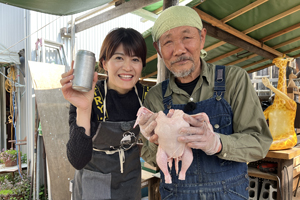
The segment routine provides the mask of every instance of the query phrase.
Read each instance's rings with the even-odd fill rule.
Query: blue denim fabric
[[[186,180],[178,180],[178,177],[175,172],[175,164],[173,163],[170,173],[172,178],[172,184],[165,184],[164,173],[160,172],[162,180],[160,186],[160,193],[163,200],[220,200],[222,199],[227,200],[231,199],[236,200],[243,200],[248,199],[248,190],[249,180],[246,163],[242,163],[220,159],[215,155],[207,156],[202,150],[192,149],[193,153],[193,161],[186,174]],[[229,135],[233,133],[232,122],[233,113],[231,108],[227,101],[223,99],[223,97],[225,90],[225,66],[216,66],[215,90],[214,95],[212,98],[196,103],[196,109],[186,114],[196,114],[201,112],[205,112],[208,115],[215,132],[222,134]],[[181,104],[173,105],[171,95],[163,99],[165,109],[164,112],[168,113],[169,109],[179,109],[184,110],[185,104]],[[168,84],[168,80],[165,80],[162,85],[164,97]],[[222,68],[223,78],[217,77],[218,73],[216,72]],[[179,169],[181,169],[181,161],[179,164]],[[220,126],[213,126],[217,124]]]

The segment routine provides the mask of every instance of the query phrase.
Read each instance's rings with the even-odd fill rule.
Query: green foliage
[[[15,173],[15,177],[12,177],[9,173],[9,175],[0,176],[0,198],[3,199],[3,198],[8,199],[13,199],[11,200],[19,199],[17,200],[21,199],[25,200],[30,199],[29,197],[31,185],[31,177],[26,174],[27,173],[22,173],[22,177]],[[7,192],[7,191],[12,191],[8,193]]]
[[[0,184],[1,182],[0,187],[0,191],[2,187],[2,183],[6,180],[9,180],[7,181],[12,182],[14,178],[13,177],[11,173],[8,173],[4,174],[0,174]]]
[[[11,194],[13,194],[12,190],[1,190],[0,192],[0,196],[3,195],[3,196],[7,196]]]
[[[21,157],[21,162],[23,163],[27,163],[27,154],[23,154]]]
[[[16,161],[17,159],[18,151],[14,150],[15,149],[5,150],[3,149],[0,154],[0,158],[4,164],[7,160]],[[22,157],[22,153],[21,151],[21,155]]]
[[[48,197],[47,199],[45,192],[44,194],[44,189],[45,189],[44,185],[41,185],[39,195],[39,199],[42,200],[48,200]],[[47,191],[46,192],[47,194]]]

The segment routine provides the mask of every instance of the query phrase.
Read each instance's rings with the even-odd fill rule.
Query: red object
[[[259,164],[257,167],[260,171],[265,172],[269,172],[276,173],[277,171],[277,165],[278,167],[277,163],[261,163],[263,164]]]

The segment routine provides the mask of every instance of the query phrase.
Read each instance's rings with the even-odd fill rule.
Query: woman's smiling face
[[[116,90],[119,94],[124,94],[128,92],[132,89],[139,79],[141,75],[141,73],[143,66],[142,60],[141,58],[134,55],[126,55],[123,46],[123,44],[120,44],[110,59],[108,61],[102,60],[103,67],[108,73],[108,88],[111,89]]]

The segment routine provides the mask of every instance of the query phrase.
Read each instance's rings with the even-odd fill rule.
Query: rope
[[[8,93],[10,93],[10,115],[8,117],[8,121],[11,125],[12,123],[11,130],[11,139],[13,139],[13,127],[14,115],[14,107],[13,98],[14,100],[13,93],[14,93],[16,88],[14,82],[15,84],[16,76],[16,71],[14,66],[12,66],[9,68],[9,72],[7,76],[8,78],[5,82],[5,88]]]
[[[29,35],[19,41],[13,45],[1,52],[0,51],[0,55],[3,54],[4,54],[4,52],[15,46],[19,43],[26,39],[40,30],[44,28],[60,18],[61,17],[63,16],[60,16],[58,17],[52,21],[42,27]]]
[[[16,78],[16,71],[14,66],[12,64],[11,66],[8,73],[7,78],[5,82],[5,89],[9,94],[10,92],[10,114],[8,117],[8,121],[11,125],[12,123],[11,130],[11,140],[13,140],[13,135],[15,135],[15,139],[16,143],[17,144],[16,128],[16,124],[15,120],[16,116],[15,109],[16,106],[15,95],[16,86],[15,88]],[[21,179],[22,177],[19,165],[19,156],[17,153],[17,161],[18,171],[20,175]],[[17,145],[16,145],[15,144],[17,152],[18,151],[20,151],[20,149],[18,149]],[[13,148],[13,144],[12,142],[12,146]]]

